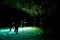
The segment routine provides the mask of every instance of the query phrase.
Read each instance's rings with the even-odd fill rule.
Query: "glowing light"
[[[33,28],[31,27],[26,27],[22,28],[19,28],[19,30],[28,30]]]
[[[30,35],[35,34],[33,35],[38,34],[44,33],[42,29],[41,31],[41,28],[31,27],[20,27],[18,28],[18,32],[21,36],[21,34],[24,35],[22,34],[27,35],[27,34],[29,35],[32,34]],[[8,29],[0,29],[0,34],[6,35],[9,34],[17,34],[13,31],[16,29],[12,28],[11,32],[10,29],[11,28],[6,28]]]

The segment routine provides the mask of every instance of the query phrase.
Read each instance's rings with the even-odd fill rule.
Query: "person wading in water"
[[[10,28],[10,32],[14,24],[14,17],[12,16],[10,20],[10,26],[9,24]]]
[[[16,34],[18,31],[19,21],[17,20],[19,20],[17,16],[14,18],[14,22],[15,30]]]

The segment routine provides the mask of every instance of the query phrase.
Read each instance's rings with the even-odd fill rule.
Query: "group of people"
[[[11,32],[11,28],[13,27],[14,24],[15,30],[14,30],[17,34],[18,30],[18,17],[13,16],[12,18],[11,16],[10,23],[10,30]]]
[[[14,32],[18,33],[18,29],[20,22],[23,28],[25,22],[25,24],[26,24],[25,20],[26,21],[25,19],[21,20],[21,19],[15,16],[13,16],[12,18],[11,16],[10,27],[10,32],[12,27],[13,27],[13,24],[15,29]],[[19,21],[19,19],[20,19],[20,20]]]
[[[25,25],[28,24],[28,25],[30,24],[35,26],[41,26],[41,22],[40,22],[40,24],[39,24],[39,20],[36,20],[36,18],[34,19],[34,21],[33,21],[30,19],[30,21],[28,21],[26,19],[20,19],[19,17],[16,16],[11,17],[11,21],[10,21],[10,32],[12,27],[13,27],[14,24],[14,28],[16,29],[14,30],[15,32],[18,33],[18,27],[19,27],[19,24],[22,25],[21,27],[24,27]],[[40,21],[42,21],[40,20]],[[26,21],[27,21],[27,22]],[[32,22],[31,21],[32,21]],[[28,22],[28,23],[27,23]],[[33,23],[34,22],[34,23]]]

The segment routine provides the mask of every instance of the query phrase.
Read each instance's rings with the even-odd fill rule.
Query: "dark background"
[[[46,40],[53,40],[56,36],[55,37],[56,33],[56,28],[57,30],[56,23],[56,0],[45,0],[47,1],[43,1],[43,5],[40,1],[38,4],[36,0],[35,3],[36,4],[37,4],[42,5],[43,9],[44,7],[46,12],[45,13],[47,14],[43,15],[42,16],[45,20],[44,23],[46,26],[43,26],[44,29],[46,33],[44,33],[48,36],[44,37],[48,39]],[[15,8],[10,7],[9,3],[8,5],[4,5],[0,4],[0,27],[10,26],[9,25],[10,21],[10,17],[13,16],[18,16],[20,18],[19,21],[21,19],[22,21],[25,17],[30,24],[32,23],[31,19],[34,19],[32,17],[27,14],[23,11],[21,11],[23,10],[19,11],[14,7]],[[50,15],[48,15],[48,13],[47,13],[50,7],[51,8],[53,9],[51,10],[50,11]],[[41,16],[39,16],[37,17],[38,21]],[[41,3],[42,4],[40,4],[40,3]],[[54,6],[53,7],[53,5],[54,5]],[[46,19],[46,18],[47,18],[48,19]],[[27,25],[28,25],[28,24],[27,23]]]

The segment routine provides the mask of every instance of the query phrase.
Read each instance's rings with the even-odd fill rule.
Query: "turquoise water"
[[[3,40],[43,40],[43,34],[42,36],[43,32],[41,29],[42,28],[30,27],[22,27],[24,28],[20,27],[17,29],[19,30],[17,35],[14,31],[14,29],[13,27],[11,31],[10,32],[10,28],[6,28],[4,29],[5,28],[0,29],[0,39]]]

